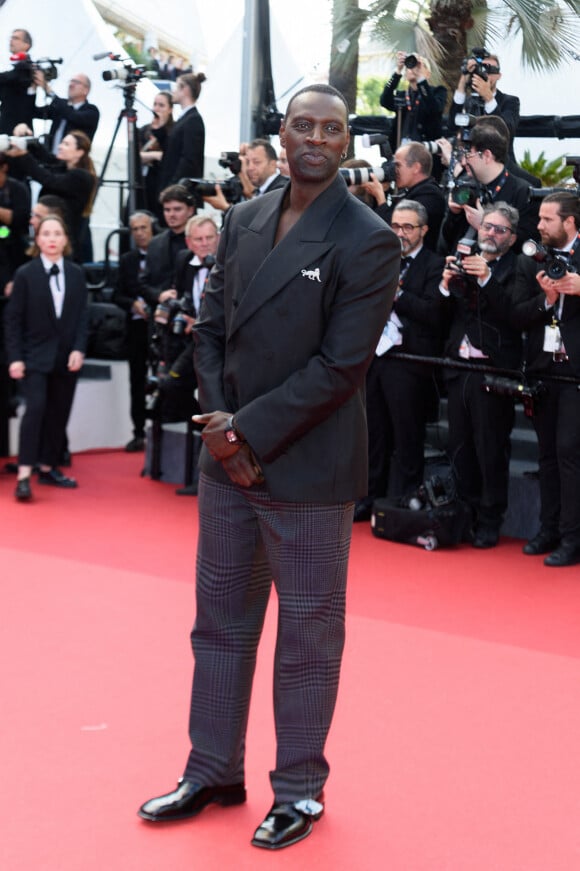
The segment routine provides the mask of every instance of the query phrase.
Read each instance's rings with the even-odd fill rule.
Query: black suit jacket
[[[450,319],[449,337],[446,346],[446,354],[451,357],[458,358],[460,345],[466,335],[471,343],[488,357],[487,363],[501,368],[520,368],[522,361],[522,339],[521,330],[517,327],[514,307],[513,288],[517,263],[517,257],[511,249],[494,265],[491,279],[482,287],[473,283],[473,292],[461,297],[451,296],[445,299]]]
[[[0,73],[0,133],[11,134],[18,123],[26,123],[28,127],[32,128],[34,114],[35,98],[34,93],[29,94],[28,89],[31,79],[32,73],[30,61],[22,61],[15,64],[13,69]]]
[[[199,178],[203,177],[204,163],[205,131],[204,122],[195,106],[190,109],[174,124],[168,137],[161,164],[160,173],[160,191],[172,184],[179,182],[181,178],[188,177]]]
[[[339,176],[318,196],[287,234],[274,246],[285,189],[239,204],[228,212],[198,323],[194,326],[195,362],[201,407],[205,413],[217,409],[236,413],[236,422],[260,461],[271,498],[284,501],[333,503],[355,499],[367,491],[367,441],[364,388],[365,375],[392,302],[399,276],[400,246],[395,236],[374,213],[350,194],[343,179]],[[204,448],[200,465],[206,473],[222,481],[229,481],[220,463],[214,462]]]
[[[152,239],[147,250],[146,271],[143,280],[142,290],[144,298],[152,305],[156,304],[160,291],[172,288],[175,268],[175,261],[171,241],[171,230],[165,230]],[[182,251],[186,248],[184,236],[178,245]]]
[[[47,274],[39,257],[17,269],[14,279],[14,286],[5,311],[5,333],[7,362],[24,361],[28,371],[47,373],[66,366],[69,354],[74,350],[85,352],[87,337],[87,291],[83,272],[80,267],[69,261],[64,261],[65,281],[65,294],[62,315],[57,319]]]
[[[430,141],[442,137],[442,120],[447,98],[447,92],[444,86],[432,86],[425,80],[419,83],[416,92],[396,91],[402,77],[399,73],[395,72],[385,86],[380,99],[380,105],[391,111],[396,111],[395,96],[404,97],[406,93],[411,94],[410,101],[410,111],[406,108],[402,109],[401,138],[416,141]],[[396,136],[396,122],[391,137],[391,146],[393,150],[397,147]]]
[[[387,223],[391,223],[393,211],[398,203],[403,199],[413,200],[423,205],[427,209],[429,229],[424,239],[424,245],[432,251],[436,251],[440,232],[446,209],[446,201],[443,192],[433,177],[429,177],[419,182],[411,188],[400,191],[390,205],[386,203],[377,208],[377,212]]]
[[[143,288],[140,278],[139,268],[141,255],[138,249],[132,249],[121,256],[119,260],[119,265],[113,293],[112,301],[130,315],[132,305],[138,297],[144,297]]]
[[[92,140],[99,122],[100,114],[96,105],[86,102],[76,108],[69,104],[67,100],[60,97],[55,96],[51,102],[42,107],[35,106],[34,117],[51,120],[52,124],[48,135],[47,148],[52,151],[54,137],[60,126],[62,120],[66,120],[63,137],[73,130],[81,130]]]
[[[536,274],[545,267],[541,264],[522,254],[518,260],[514,296],[514,317],[519,328],[527,332],[526,351],[527,372],[541,372],[547,369],[552,362],[552,354],[543,350],[545,327],[552,322],[553,317],[557,316],[558,305],[546,308],[545,303],[546,297],[536,279]],[[571,295],[565,296],[559,327],[574,375],[580,376],[580,297]],[[572,258],[572,262],[580,272],[580,252],[576,251]]]
[[[510,133],[509,154],[510,158],[515,161],[513,142],[519,122],[520,114],[520,101],[518,97],[506,94],[496,89],[495,96],[497,106],[493,112],[488,113],[481,109],[481,101],[477,96],[471,95],[467,96],[464,106],[457,104],[453,102],[449,113],[450,127],[454,128],[454,121],[455,115],[464,111],[469,114],[480,116],[494,115],[502,118],[507,125]]]
[[[433,356],[441,354],[443,339],[443,315],[444,307],[439,290],[439,286],[444,265],[444,258],[423,247],[412,260],[401,281],[400,287],[401,293],[395,300],[393,309],[403,326],[402,331],[403,343],[392,350],[413,354]]]

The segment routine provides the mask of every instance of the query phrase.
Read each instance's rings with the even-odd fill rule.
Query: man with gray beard
[[[521,333],[513,325],[513,302],[511,292],[515,275],[517,258],[512,249],[517,238],[518,210],[504,202],[498,202],[485,207],[474,253],[463,257],[459,270],[456,256],[448,257],[440,290],[447,298],[450,312],[450,331],[445,353],[450,357],[486,367],[520,368],[522,353]],[[460,497],[471,506],[474,524],[473,547],[493,548],[499,541],[499,532],[507,505],[509,477],[510,437],[514,419],[514,397],[483,392],[484,372],[449,369],[446,375],[448,394],[449,441],[448,449]]]

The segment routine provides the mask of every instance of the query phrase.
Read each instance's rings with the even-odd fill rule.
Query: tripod
[[[117,136],[123,120],[126,119],[127,125],[127,149],[128,189],[129,193],[127,205],[129,216],[138,208],[143,206],[143,186],[141,180],[141,165],[137,138],[136,134],[137,112],[135,106],[135,93],[137,81],[131,81],[122,85],[124,100],[124,107],[119,113],[112,139],[105,158],[97,186],[97,193],[102,186]],[[121,181],[120,206],[120,223],[125,224],[124,215],[123,192],[125,183]]]

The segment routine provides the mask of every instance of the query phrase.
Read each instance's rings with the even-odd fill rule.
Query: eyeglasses
[[[399,224],[394,222],[392,222],[390,226],[396,232],[400,230],[405,233],[409,233],[413,230],[423,226],[422,224],[414,225],[407,223],[403,224]]]
[[[468,161],[472,159],[473,157],[477,156],[482,157],[483,153],[482,151],[472,151],[462,150],[460,153],[460,160],[464,159]]]
[[[493,232],[501,236],[514,232],[510,227],[506,227],[501,225],[497,225],[489,222],[483,222],[480,228],[486,232]]]

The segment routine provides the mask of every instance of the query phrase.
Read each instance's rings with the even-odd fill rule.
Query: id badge
[[[561,334],[558,325],[548,325],[545,327],[543,349],[544,351],[552,354],[561,352],[563,344]]]

